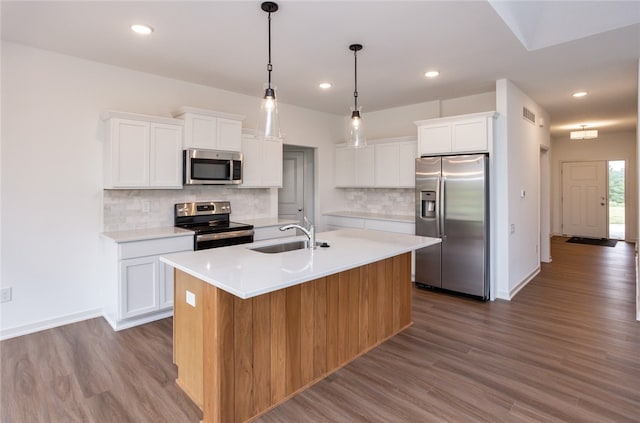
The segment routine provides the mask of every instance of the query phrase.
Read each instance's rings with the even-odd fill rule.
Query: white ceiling
[[[562,136],[581,123],[600,122],[600,132],[634,130],[636,125],[638,64],[640,53],[640,1],[502,2],[469,1],[280,1],[280,10],[272,15],[273,77],[280,101],[330,113],[347,114],[353,99],[353,54],[347,46],[357,41],[366,47],[358,55],[358,88],[363,112],[428,101],[492,91],[498,78],[509,78],[551,114],[553,136]],[[246,1],[101,2],[1,1],[2,39],[79,57],[256,96],[260,96],[266,77],[267,47],[267,14],[260,9],[260,2]],[[128,30],[132,23],[148,23],[156,31],[146,39]],[[430,81],[423,76],[426,69],[440,69],[441,76]],[[327,80],[334,85],[329,91],[318,90],[317,83]],[[571,97],[571,92],[586,90],[590,95],[578,100]]]

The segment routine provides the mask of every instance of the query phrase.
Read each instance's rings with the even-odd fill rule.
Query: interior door
[[[278,213],[280,218],[287,219],[296,220],[301,224],[303,223],[304,209],[304,153],[301,151],[283,151],[283,166],[282,187],[279,191],[278,200]]]
[[[607,161],[590,161],[588,162],[566,162],[562,164],[562,202],[563,216],[562,227],[564,235],[600,238],[607,238]]]

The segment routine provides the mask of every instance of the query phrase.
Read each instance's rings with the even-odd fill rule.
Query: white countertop
[[[122,231],[104,232],[100,235],[115,242],[120,243],[136,241],[184,236],[193,236],[195,232],[179,228],[171,226],[172,227],[163,227],[143,229]]]
[[[268,227],[281,226],[291,224],[300,223],[296,220],[287,219],[283,219],[276,217],[268,217],[266,218],[244,219],[243,218],[235,219],[231,219],[232,221],[239,222],[252,225],[256,228]]]
[[[303,236],[282,238],[213,249],[164,255],[160,257],[161,261],[241,298],[245,299],[281,289],[391,257],[420,248],[438,243],[441,239],[360,229],[344,229],[317,234],[317,241],[329,243],[330,248],[305,249],[273,254],[268,254],[250,250],[251,248],[282,243],[307,238]]]
[[[331,216],[348,217],[368,219],[383,220],[394,221],[408,223],[415,223],[415,215],[400,215],[386,214],[365,212],[343,211],[334,211],[332,212],[326,212],[322,215]]]

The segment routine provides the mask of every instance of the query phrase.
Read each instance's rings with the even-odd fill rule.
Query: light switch
[[[191,305],[192,307],[196,307],[196,299],[195,294],[187,290],[186,293],[186,300],[187,304]]]

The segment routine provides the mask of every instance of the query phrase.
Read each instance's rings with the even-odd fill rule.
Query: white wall
[[[438,100],[365,113],[363,110],[363,120],[366,119],[366,135],[368,139],[389,138],[408,136],[417,136],[417,129],[414,123],[415,121],[441,117],[453,116],[495,110],[496,100],[494,91],[475,95],[449,99]],[[346,133],[346,120],[344,125]],[[343,133],[341,139],[345,138]]]
[[[100,261],[99,234],[102,230],[101,146],[99,114],[108,109],[169,117],[179,106],[190,106],[246,115],[245,126],[252,127],[259,108],[259,97],[253,97],[75,58],[6,42],[2,42],[2,105],[1,196],[1,285],[13,287],[13,302],[2,304],[0,336],[9,336],[100,314],[102,305],[98,269]],[[288,144],[316,147],[316,174],[333,175],[333,144],[339,136],[341,117],[312,111],[280,103],[281,123]],[[316,178],[318,204],[329,204],[342,198],[333,187],[333,178]]]
[[[540,259],[540,146],[549,144],[549,124],[542,127],[522,118],[523,106],[534,112],[537,118],[542,117],[545,122],[549,122],[549,115],[514,84],[510,80],[498,80],[496,86],[496,109],[500,115],[497,124],[494,151],[496,164],[493,190],[497,195],[494,206],[497,225],[494,229],[496,248],[493,264],[497,298],[510,299],[540,270]]]
[[[562,234],[562,204],[561,200],[562,190],[562,179],[561,170],[563,162],[578,161],[607,160],[626,160],[625,179],[626,202],[625,219],[625,239],[635,242],[637,234],[637,218],[638,214],[637,189],[637,175],[636,148],[637,138],[635,132],[621,132],[619,133],[600,133],[598,139],[586,140],[568,140],[568,134],[564,137],[553,138],[551,151],[552,163],[552,233],[557,234]]]

